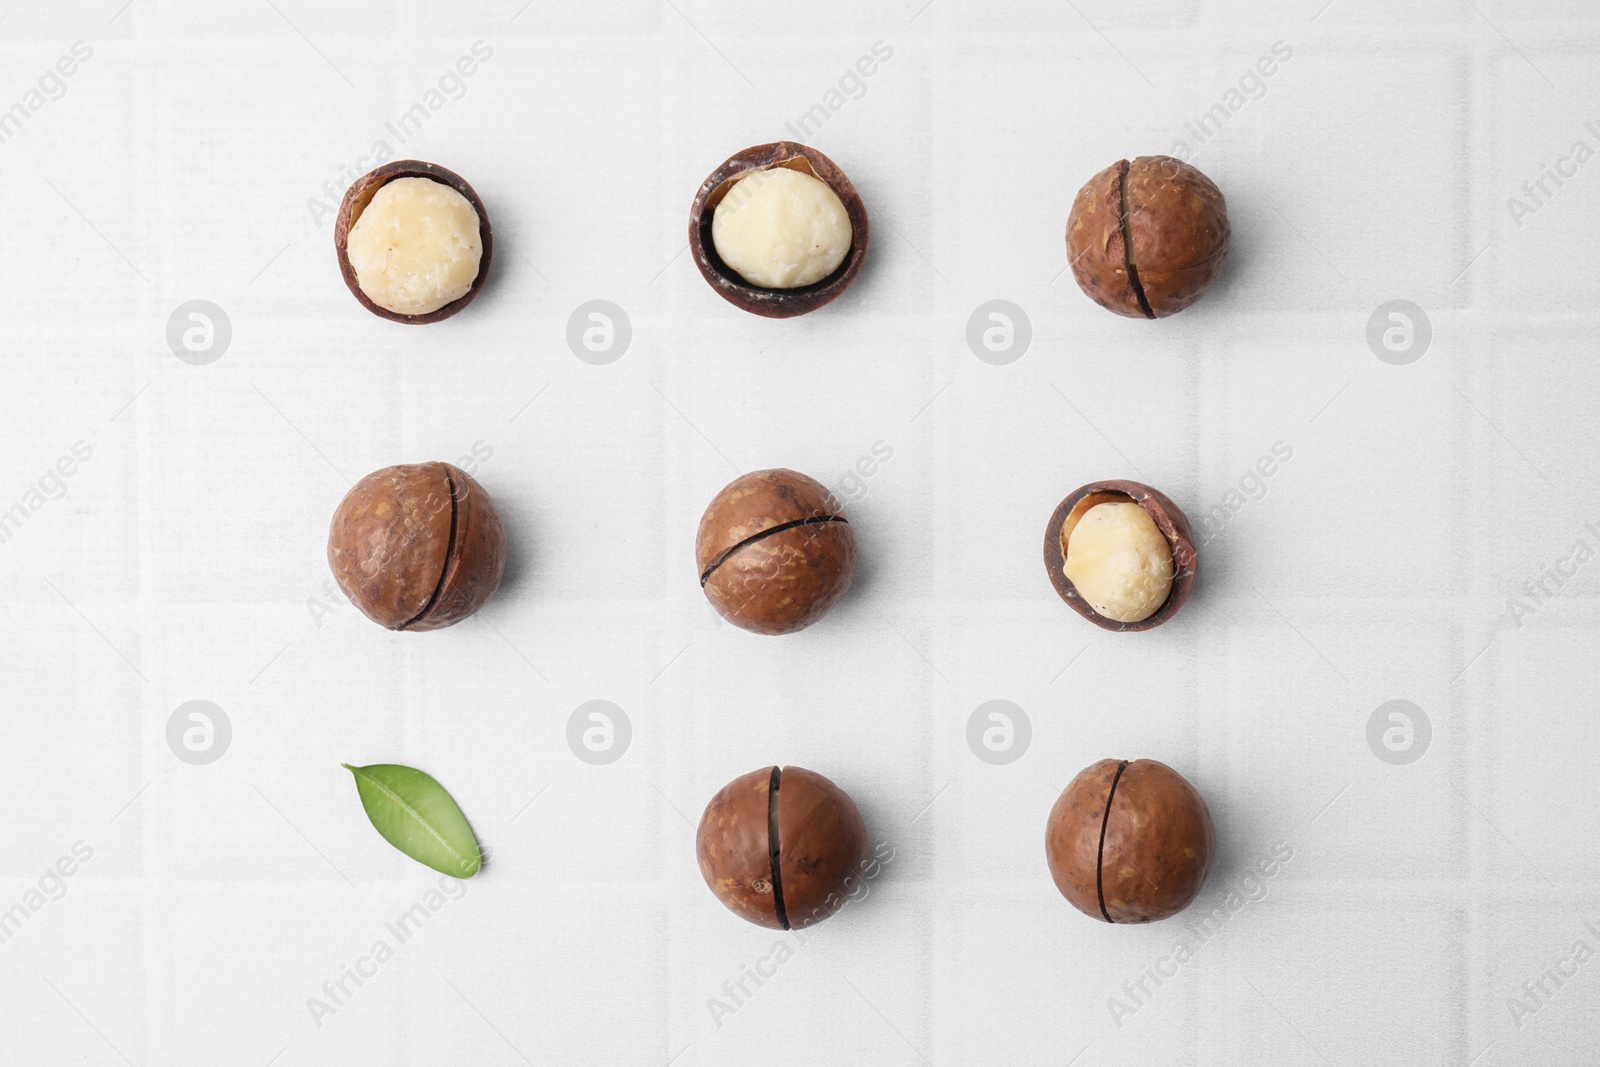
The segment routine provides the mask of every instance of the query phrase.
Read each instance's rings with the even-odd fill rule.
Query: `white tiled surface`
[[[1030,1064],[1526,1064],[1591,1062],[1600,1027],[1600,871],[1593,849],[1600,566],[1585,567],[1519,628],[1506,606],[1600,516],[1595,456],[1598,159],[1517,227],[1506,201],[1580,139],[1600,149],[1600,16],[1578,0],[1178,0],[1157,3],[822,0],[790,13],[726,2],[0,2],[0,111],[81,40],[93,57],[0,148],[0,511],[81,440],[93,456],[0,547],[0,912],[26,916],[0,946],[0,1063],[9,1064]],[[894,54],[811,140],[847,168],[873,212],[873,254],[855,289],[823,312],[782,324],[747,318],[714,298],[682,251],[687,202],[704,174],[738,147],[777,138],[879,40]],[[497,224],[494,280],[466,315],[413,331],[365,315],[339,283],[327,224],[307,207],[477,41],[493,56],[397,155],[439,160],[475,183]],[[390,462],[460,458],[477,446],[516,551],[507,586],[478,618],[439,634],[390,636],[326,594],[325,523],[351,479]],[[1062,276],[1064,217],[1078,184],[1117,157],[1166,150],[1278,41],[1294,53],[1195,159],[1226,191],[1237,237],[1225,281],[1192,311],[1155,325],[1107,316]],[[1202,944],[1182,919],[1133,930],[1089,923],[1058,898],[1042,862],[1042,825],[1056,790],[1103,756],[1162,758],[1202,787],[1220,827],[1220,863],[1195,913],[1256,896]],[[773,760],[816,768],[848,788],[893,858],[869,893],[803,943],[737,923],[704,890],[692,857],[693,820],[724,780]],[[848,508],[864,551],[859,587],[822,625],[765,641],[718,624],[696,590],[690,540],[702,506],[739,469],[791,465],[834,485],[879,441],[894,453]],[[1178,621],[1140,637],[1094,631],[1059,603],[1040,570],[1038,540],[1054,502],[1093,477],[1142,476],[1204,516],[1277,441],[1294,454],[1203,550],[1202,583]],[[307,1005],[438,883],[367,826],[341,761],[414,763],[450,786],[495,858],[320,1025]],[[1390,299],[1415,300],[1432,317],[1433,348],[1410,367],[1380,363],[1364,340],[1368,316]],[[210,767],[180,763],[164,740],[169,715],[189,699],[214,700],[232,719],[232,747]],[[1019,363],[991,367],[966,347],[967,316],[995,297],[1025,308],[1035,339]],[[634,742],[614,765],[580,763],[564,740],[571,710],[598,697],[627,709]],[[634,341],[612,366],[581,363],[564,342],[569,313],[595,297],[626,309]],[[167,352],[167,317],[196,297],[225,309],[234,337],[222,360],[196,368]],[[1034,738],[1019,762],[991,767],[966,748],[967,717],[991,698],[1025,708]],[[1395,697],[1420,704],[1434,728],[1424,759],[1390,767],[1367,748],[1368,716]],[[707,1002],[783,939],[794,957],[720,1026]],[[1124,989],[1181,940],[1194,955],[1139,1004]],[[1555,965],[1570,972],[1532,1012],[1511,1002]],[[79,842],[93,857],[63,884],[39,877]],[[1281,843],[1294,857],[1263,883],[1248,868]]]

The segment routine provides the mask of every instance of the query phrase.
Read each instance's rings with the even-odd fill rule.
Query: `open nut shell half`
[[[1127,480],[1107,480],[1090,483],[1077,489],[1060,503],[1051,516],[1044,537],[1044,561],[1051,584],[1064,601],[1086,619],[1107,630],[1129,632],[1148,630],[1167,621],[1180,609],[1192,590],[1197,568],[1197,555],[1190,523],[1183,511],[1166,495],[1145,484]],[[1107,618],[1094,610],[1065,575],[1066,552],[1071,533],[1085,512],[1099,504],[1130,501],[1139,504],[1150,516],[1170,547],[1174,566],[1173,583],[1167,599],[1151,616],[1139,621],[1126,623]]]
[[[783,141],[750,147],[729,158],[705,179],[692,202],[689,226],[689,246],[699,271],[716,293],[738,308],[768,318],[785,318],[807,313],[832,301],[851,285],[862,267],[869,243],[869,220],[863,200],[843,171],[822,152],[801,143]],[[711,230],[716,207],[735,183],[752,172],[783,167],[809,174],[827,184],[841,200],[852,227],[851,248],[843,261],[830,275],[814,284],[792,289],[771,289],[754,286],[725,264],[716,251]]]
[[[347,191],[340,205],[334,233],[335,250],[345,284],[363,307],[379,317],[406,324],[427,324],[450,318],[471,303],[483,286],[488,275],[492,257],[492,227],[483,203],[471,185],[452,171],[436,164],[415,160],[401,160],[385,164],[358,178]],[[394,179],[414,177],[428,179],[450,187],[467,199],[477,213],[482,251],[477,275],[466,294],[432,312],[421,315],[409,315],[393,312],[374,303],[362,289],[348,257],[348,243],[350,231],[380,188]]]

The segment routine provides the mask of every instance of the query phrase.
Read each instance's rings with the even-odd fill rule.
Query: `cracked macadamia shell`
[[[1110,923],[1144,923],[1174,916],[1194,901],[1202,889],[1214,859],[1216,843],[1215,829],[1205,801],[1189,782],[1171,768],[1154,760],[1103,760],[1082,771],[1062,793],[1051,810],[1046,832],[1046,856],[1056,887],[1071,904],[1087,916]]]
[[[745,474],[720,490],[704,512],[696,537],[696,564],[705,596],[722,617],[744,629],[768,636],[798,631],[822,618],[848,590],[854,575],[856,556],[855,536],[833,496],[817,481],[792,470],[774,469]]]
[[[1156,627],[1173,617],[1184,604],[1192,590],[1197,571],[1198,558],[1189,521],[1181,509],[1168,496],[1143,483],[1126,480],[1106,480],[1087,484],[1070,493],[1055,509],[1045,531],[1043,555],[1049,581],[1060,597],[1076,612],[1100,627],[1119,632],[1138,632]],[[1068,576],[1067,560],[1076,526],[1093,508],[1106,503],[1135,503],[1145,510],[1170,551],[1171,582],[1165,600],[1145,618],[1125,622],[1099,613]]]
[[[750,147],[729,158],[704,180],[692,202],[689,225],[689,246],[697,267],[713,291],[738,308],[764,317],[785,318],[810,312],[832,301],[851,285],[861,270],[869,243],[870,229],[865,205],[859,193],[838,165],[821,152],[801,143],[784,141]],[[831,192],[848,225],[848,245],[841,259],[823,276],[812,281],[812,270],[776,270],[754,272],[757,279],[768,284],[755,284],[719,254],[716,230],[721,206],[747,177],[780,170],[791,171],[821,183]],[[816,231],[836,236],[838,227],[830,225]],[[807,265],[833,261],[831,246],[827,256]],[[831,213],[835,204],[824,200],[823,204]]]
[[[1169,156],[1148,156],[1115,164],[1091,178],[1076,195],[1067,225],[1066,240],[1069,262],[1081,289],[1098,304],[1122,316],[1157,319],[1177,313],[1197,301],[1219,279],[1228,258],[1231,236],[1225,200],[1217,186],[1195,167]]]
[[[477,611],[499,587],[507,557],[506,537],[498,512],[486,491],[464,471],[450,464],[436,462],[388,467],[367,475],[351,489],[336,509],[329,533],[328,560],[336,581],[349,600],[370,619],[391,630],[433,630],[455,624]]]
[[[358,178],[344,195],[335,224],[334,244],[343,279],[354,297],[374,315],[408,325],[438,322],[459,312],[473,300],[486,281],[492,257],[492,229],[482,201],[469,183],[447,168],[415,159],[388,163]]]
[[[723,904],[746,921],[774,929],[802,929],[822,921],[838,911],[854,892],[868,866],[868,837],[864,823],[851,797],[826,777],[800,767],[768,767],[737,777],[714,796],[703,813],[696,837],[697,861],[707,885]]]

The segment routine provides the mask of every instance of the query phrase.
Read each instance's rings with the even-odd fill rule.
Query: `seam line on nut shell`
[[[1107,796],[1105,810],[1103,814],[1099,848],[1097,852],[1097,896],[1102,914],[1106,922],[1113,923],[1105,902],[1103,884],[1103,874],[1105,841],[1113,799],[1122,775],[1130,763],[1125,760],[1120,762]]]
[[[434,607],[442,594],[449,574],[458,534],[457,530],[458,526],[459,510],[455,482],[448,469],[444,470],[451,510],[450,524],[444,558],[439,577],[432,595],[420,611],[396,629],[404,631],[425,618]]]
[[[1120,167],[1119,179],[1120,193],[1120,222],[1124,243],[1125,264],[1128,272],[1129,280],[1142,312],[1146,318],[1152,319],[1156,318],[1149,304],[1145,291],[1139,278],[1129,214],[1128,181],[1131,164],[1126,160],[1122,160]]]
[[[726,560],[745,547],[782,532],[803,526],[837,522],[848,524],[848,520],[843,515],[830,515],[790,521],[776,525],[744,539],[724,551],[714,558],[700,577],[700,584],[703,588],[710,577]]]
[[[768,808],[768,851],[776,917],[784,930],[790,930],[783,894],[781,874],[780,791],[782,767],[775,765],[772,770],[769,785]]]

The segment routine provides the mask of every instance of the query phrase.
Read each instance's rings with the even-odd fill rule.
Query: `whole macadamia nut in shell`
[[[1093,177],[1076,195],[1067,225],[1066,240],[1069,262],[1080,288],[1098,304],[1122,316],[1155,319],[1174,314],[1196,302],[1220,277],[1229,255],[1231,235],[1225,200],[1217,186],[1195,167],[1169,156],[1152,156],[1120,161]]]
[[[842,789],[820,774],[802,768],[768,766],[738,777],[720,790],[706,806],[696,837],[697,859],[706,884],[727,908],[751,923],[775,929],[804,929],[833,915],[854,893],[869,866],[867,829],[853,801]]]
[[[1151,760],[1124,761],[1107,759],[1086,768],[1064,790],[1051,810],[1046,831],[1046,858],[1057,888],[1074,907],[1092,918],[1111,923],[1144,923],[1169,917],[1185,909],[1200,893],[1215,856],[1216,836],[1210,813],[1202,797],[1187,780],[1165,764]]]
[[[696,540],[696,563],[703,591],[718,614],[745,630],[766,635],[793,633],[817,621],[844,595],[853,579],[856,559],[855,536],[832,494],[814,479],[785,468],[746,473],[722,489],[708,506],[700,522]]]
[[[446,462],[390,466],[367,475],[351,489],[336,509],[329,533],[328,560],[336,580],[349,601],[376,623],[393,630],[434,630],[455,624],[477,611],[498,588],[506,564],[507,542],[501,519],[487,492],[464,471]]]

